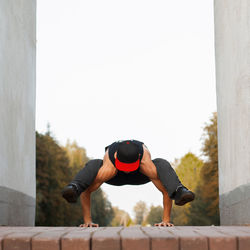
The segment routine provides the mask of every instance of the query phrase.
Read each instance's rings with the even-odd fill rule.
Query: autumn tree
[[[82,211],[79,198],[77,204],[69,204],[62,198],[61,193],[62,189],[73,179],[76,173],[82,168],[88,160],[85,149],[78,146],[76,142],[70,143],[69,140],[65,148],[60,146],[57,141],[53,138],[49,129],[45,135],[36,133],[36,176],[37,190],[36,213],[36,225],[47,226],[77,226],[83,223],[82,218]],[[91,195],[92,205],[92,217],[94,221],[102,226],[108,226],[113,217],[113,212],[111,204],[105,196],[101,189],[100,189]]]
[[[200,177],[200,172],[203,165],[203,161],[200,159],[194,154],[190,152],[189,152],[180,159],[180,163],[179,164],[175,170],[179,178],[184,186],[191,190],[194,190]]]
[[[67,203],[62,199],[61,195],[61,191],[64,186],[70,181],[72,175],[70,170],[68,167],[69,161],[67,156],[65,152],[52,137],[48,133],[44,135],[36,133],[36,187],[37,193],[36,216],[36,225],[51,226],[69,225],[67,218],[70,214],[70,209]]]
[[[132,224],[133,223],[132,220],[127,212],[118,208],[119,207],[113,207],[114,215],[114,217],[111,223],[111,225],[115,227],[120,226],[128,226]]]
[[[182,184],[192,191],[195,191],[197,185],[200,178],[200,172],[203,165],[203,161],[197,157],[197,156],[190,152],[189,152],[181,158],[178,162],[178,164],[175,170]],[[188,203],[184,206],[173,206],[171,215],[171,219],[175,225],[187,225],[189,221],[189,211],[191,204],[192,203]]]
[[[100,227],[101,226],[109,226],[114,216],[114,212],[112,206],[110,202],[107,198],[105,193],[103,192],[101,188],[100,188],[91,194],[91,213],[93,222],[98,223]]]
[[[197,197],[198,199],[193,202],[191,207],[190,222],[189,224],[196,225],[200,225],[202,222],[202,225],[219,225],[219,203],[218,180],[218,154],[217,131],[217,113],[213,113],[209,123],[204,127],[203,144],[202,151],[206,159],[201,171],[199,184],[196,189]]]
[[[142,225],[147,215],[147,206],[145,202],[143,201],[138,201],[135,205],[133,209],[133,210],[135,214],[135,224],[140,225]]]
[[[70,140],[67,140],[66,146],[62,148],[66,151],[67,156],[69,160],[69,166],[72,170],[72,174],[75,175],[79,170],[83,168],[85,164],[89,161],[89,159],[86,154],[86,150],[82,147],[78,146],[77,142],[75,141],[74,140],[71,144]]]
[[[147,221],[147,223],[153,226],[156,223],[158,223],[162,221],[163,211],[163,207],[159,205],[160,206],[153,206],[153,204],[150,208],[146,221]]]

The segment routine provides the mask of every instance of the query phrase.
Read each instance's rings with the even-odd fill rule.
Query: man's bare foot
[[[80,227],[99,227],[99,225],[91,222],[89,223],[85,223],[78,226]]]
[[[169,222],[161,222],[159,223],[154,224],[154,226],[161,227],[171,227],[175,225]]]

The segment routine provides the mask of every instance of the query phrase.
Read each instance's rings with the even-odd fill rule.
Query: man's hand
[[[85,223],[78,226],[80,227],[99,227],[99,225],[91,222],[87,223]]]
[[[169,222],[161,222],[159,223],[154,224],[154,226],[161,227],[171,227],[175,225]]]

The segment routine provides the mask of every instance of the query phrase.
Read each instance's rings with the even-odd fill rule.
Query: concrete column
[[[217,97],[218,117],[218,138],[219,160],[219,185],[221,225],[239,225],[250,224],[250,0],[214,0],[215,18],[215,40],[216,62]]]
[[[30,226],[34,225],[35,215],[35,189],[36,185],[35,178],[35,70],[36,48],[36,0],[0,0],[0,225],[23,225]]]

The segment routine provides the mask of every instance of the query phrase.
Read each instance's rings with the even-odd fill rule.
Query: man
[[[115,142],[105,148],[105,154],[103,160],[98,159],[89,161],[83,169],[78,173],[73,181],[62,190],[62,195],[68,202],[72,203],[77,201],[78,195],[80,197],[83,213],[84,224],[79,225],[83,227],[97,227],[98,225],[92,222],[90,208],[90,197],[91,193],[99,188],[104,182],[113,185],[119,186],[128,184],[133,185],[140,185],[152,181],[156,187],[163,195],[163,220],[154,226],[174,226],[170,221],[170,216],[172,205],[172,200],[175,200],[175,204],[181,206],[195,199],[195,194],[182,185],[171,165],[166,160],[159,158],[152,160],[150,153],[146,146],[142,142],[135,140],[126,140]]]

